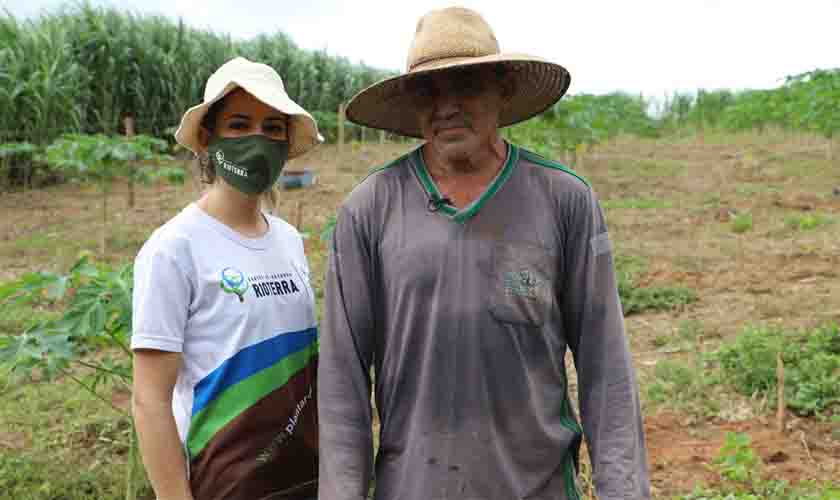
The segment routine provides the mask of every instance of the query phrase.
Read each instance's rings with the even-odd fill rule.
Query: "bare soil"
[[[832,190],[840,185],[840,165],[826,161],[819,141],[756,136],[734,138],[728,144],[704,143],[694,139],[673,142],[620,139],[600,148],[585,158],[579,171],[591,181],[601,200],[646,199],[668,200],[668,209],[610,209],[606,213],[617,252],[645,258],[649,269],[639,280],[642,285],[679,285],[696,289],[699,301],[678,311],[628,316],[627,329],[643,388],[657,359],[685,357],[687,353],[662,350],[655,339],[674,334],[682,321],[699,321],[709,347],[731,338],[751,323],[777,324],[792,328],[813,327],[828,321],[840,322],[840,198]],[[647,439],[653,484],[660,498],[691,490],[697,483],[714,484],[718,477],[710,467],[728,431],[748,433],[770,476],[796,482],[808,479],[828,480],[840,478],[840,424],[790,416],[786,433],[775,432],[771,409],[758,410],[733,395],[733,406],[745,406],[748,410],[702,419],[669,408],[646,412]],[[97,252],[100,226],[100,197],[94,187],[67,184],[40,190],[1,194],[0,206],[0,283],[34,270],[64,270],[85,250]],[[308,156],[294,161],[290,169],[312,168],[318,175],[314,187],[278,192],[274,212],[310,234],[306,244],[313,269],[314,286],[320,287],[325,249],[318,237],[324,224],[366,172],[410,149],[411,143],[375,145],[324,146]],[[151,231],[200,194],[197,182],[191,180],[183,187],[139,186],[135,208],[126,207],[126,187],[120,184],[110,196],[109,262],[129,262]],[[801,213],[820,213],[834,222],[808,231],[792,230],[785,220]],[[27,435],[0,429],[0,449],[22,449],[29,445]],[[732,230],[732,218],[747,213],[752,214],[752,229],[739,235]],[[128,407],[127,394],[115,394],[114,405]]]

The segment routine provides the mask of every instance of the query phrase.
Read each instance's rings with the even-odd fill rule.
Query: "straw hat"
[[[349,103],[346,111],[348,119],[360,125],[391,131],[405,136],[422,137],[413,109],[415,105],[411,97],[404,90],[404,82],[418,75],[466,66],[493,65],[504,65],[511,71],[514,81],[514,94],[501,111],[500,126],[507,126],[535,116],[551,106],[564,95],[570,84],[570,76],[567,70],[559,65],[534,56],[523,54],[503,54],[490,26],[477,12],[459,6],[429,12],[420,19],[408,56],[406,73],[383,80],[359,92]]]
[[[183,116],[175,135],[176,141],[197,154],[201,149],[199,138],[199,129],[202,121],[212,104],[237,88],[242,88],[265,104],[289,116],[291,127],[289,158],[299,156],[308,151],[324,139],[318,132],[316,121],[309,113],[291,99],[286,92],[281,78],[275,70],[267,65],[250,61],[242,57],[237,57],[222,65],[217,71],[210,76],[206,84],[203,103],[190,108]]]

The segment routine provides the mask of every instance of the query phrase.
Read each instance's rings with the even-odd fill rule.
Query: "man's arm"
[[[581,418],[593,468],[596,492],[601,500],[634,500],[651,498],[642,419],[634,370],[624,329],[623,315],[616,284],[611,244],[601,209],[593,192],[588,190],[571,196],[564,266],[565,283],[561,295],[564,299],[564,321],[577,372]]]
[[[374,349],[373,282],[376,274],[371,265],[371,243],[363,233],[364,229],[347,210],[343,210],[336,223],[325,286],[324,315],[320,343],[318,387],[320,457],[319,500],[358,500],[366,498],[373,468],[370,389],[371,385],[369,373]]]

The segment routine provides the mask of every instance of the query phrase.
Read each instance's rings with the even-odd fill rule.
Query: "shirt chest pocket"
[[[497,243],[493,250],[489,294],[489,312],[498,321],[536,327],[543,325],[551,311],[554,304],[553,283],[555,275],[555,258],[543,248],[534,245],[514,243]]]

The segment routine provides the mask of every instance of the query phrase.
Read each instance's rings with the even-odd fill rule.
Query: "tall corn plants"
[[[63,132],[79,132],[86,121],[86,103],[89,97],[89,73],[73,58],[69,33],[62,25],[59,16],[39,21],[18,22],[13,17],[0,17],[0,124],[0,143],[30,143],[41,147]],[[31,168],[31,162],[22,165],[27,170]],[[22,177],[29,176],[27,171]]]
[[[168,138],[186,108],[201,101],[205,82],[212,72],[229,59],[241,55],[271,65],[282,75],[290,96],[311,111],[334,112],[358,90],[385,76],[384,72],[319,52],[301,50],[283,33],[264,35],[246,41],[234,40],[228,35],[192,28],[164,17],[142,15],[120,10],[73,3],[45,14],[35,20],[19,21],[9,14],[0,12],[0,122],[0,142],[28,142],[44,146],[63,133],[71,132],[112,134],[121,132],[122,120],[127,114],[134,117],[138,133]]]

